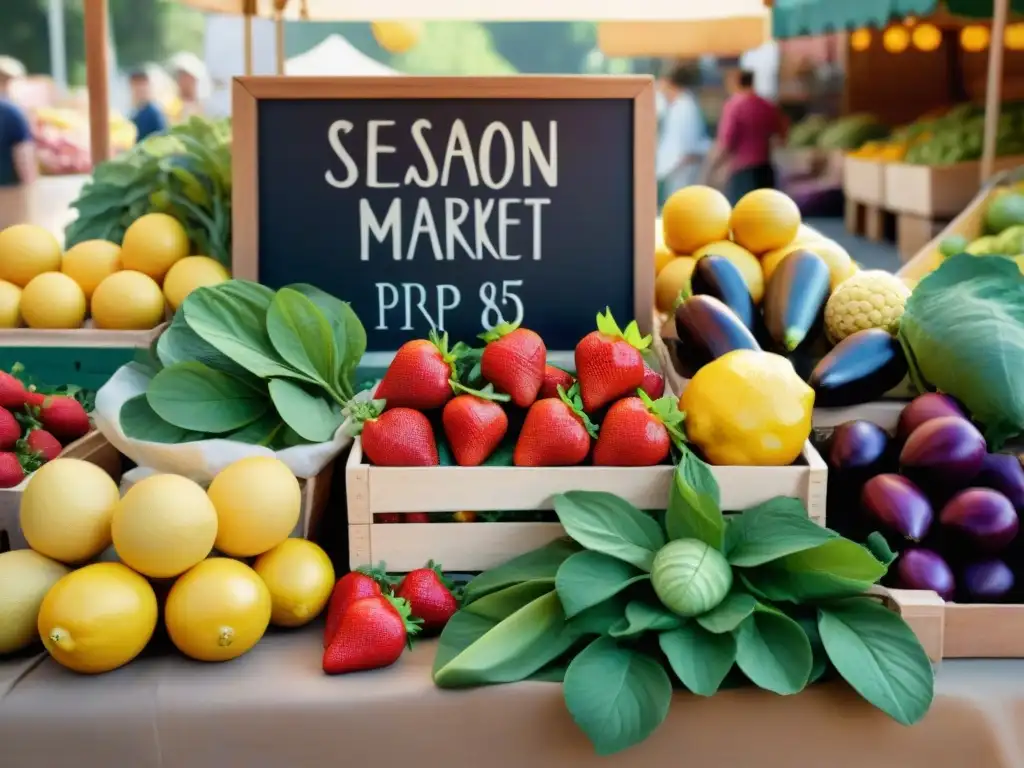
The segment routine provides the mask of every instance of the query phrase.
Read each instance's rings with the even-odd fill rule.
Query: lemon
[[[0,231],[0,278],[21,287],[25,286],[35,277],[45,272],[59,271],[61,267],[61,246],[55,236],[45,228],[30,224],[17,224]]]
[[[688,290],[692,273],[696,265],[696,260],[687,256],[680,256],[674,258],[660,270],[655,280],[655,304],[657,309],[662,312],[672,312],[675,302],[681,290]]]
[[[272,610],[271,595],[265,583],[250,567],[236,560],[225,558],[212,558],[202,562],[181,576],[170,590],[165,606],[165,622],[172,642],[185,655],[200,661],[226,661],[240,656],[256,645],[268,627]]]
[[[86,313],[86,299],[83,290],[72,278],[60,272],[44,272],[31,279],[21,292],[20,311],[25,322],[30,328],[41,329],[69,329],[80,328],[84,322]]]
[[[91,674],[106,672],[128,663],[146,647],[156,628],[158,612],[157,600],[153,589],[147,580],[121,563],[96,563],[72,572],[59,580],[46,595],[40,607],[37,625],[40,636],[48,652],[58,663],[77,672]]]
[[[141,217],[131,224],[126,231],[122,243],[121,263],[124,269],[142,272],[155,280],[160,281],[175,262],[188,256],[190,251],[189,238],[185,229],[174,217],[163,213],[151,213]]]
[[[796,238],[801,224],[801,217],[799,209],[793,200],[780,191],[772,189],[758,189],[747,194],[739,200],[733,209],[729,224],[734,241],[756,255],[785,246]]]
[[[32,474],[21,498],[20,521],[22,532],[29,546],[41,554],[64,563],[74,564],[93,559],[111,544],[111,519],[119,498],[118,486],[104,470],[84,460],[69,458],[56,458]]]
[[[117,244],[102,240],[90,240],[79,243],[68,250],[64,255],[60,271],[72,278],[82,289],[88,299],[102,280],[120,269],[121,248]]]
[[[189,256],[175,263],[167,273],[163,283],[164,294],[172,309],[176,310],[188,295],[197,288],[217,284],[231,278],[228,272],[217,260],[203,256]]]
[[[271,624],[283,627],[297,627],[308,623],[322,611],[328,600],[334,585],[335,577],[333,566],[325,551],[314,543],[301,539],[288,539],[257,558],[253,568],[268,587],[272,600]]]
[[[0,328],[18,328],[22,323],[20,308],[22,290],[19,287],[7,281],[0,280]]]
[[[140,272],[128,270],[111,274],[99,284],[92,296],[91,309],[94,324],[97,328],[117,330],[146,330],[154,328],[164,319],[165,311],[164,295],[155,280]]]
[[[764,276],[761,263],[751,252],[734,242],[725,240],[708,244],[693,254],[694,259],[698,260],[708,255],[719,255],[731,262],[741,273],[755,303],[760,303],[764,293]]]
[[[215,546],[220,552],[235,557],[249,557],[263,554],[287,539],[299,520],[301,505],[301,493],[299,483],[288,466],[276,458],[259,456],[242,459],[228,466],[215,476],[208,489],[208,494],[218,514],[218,531]]]
[[[38,639],[37,622],[39,609],[45,595],[56,582],[70,571],[67,567],[31,550],[16,550],[0,554],[0,656],[22,650]]]
[[[692,185],[676,191],[665,202],[662,212],[664,243],[677,254],[689,254],[711,242],[724,240],[728,237],[731,208],[727,198],[718,190],[703,185]]]
[[[175,474],[157,474],[146,478],[131,487],[116,506],[112,518],[112,538],[115,551],[125,564],[144,575],[153,578],[176,577],[206,558],[212,550],[217,531],[217,514],[204,489],[190,479]]]

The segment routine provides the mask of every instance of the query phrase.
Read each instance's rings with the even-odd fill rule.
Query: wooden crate
[[[959,215],[978,193],[980,188],[980,161],[972,161],[942,166],[930,166],[901,163],[890,163],[885,166],[884,201],[887,208],[900,214],[910,214],[932,220],[951,219]],[[1008,170],[1024,163],[1024,157],[1005,157],[996,159],[994,171]]]
[[[880,400],[853,406],[837,408],[814,408],[812,422],[815,435],[818,439],[827,438],[836,426],[849,421],[862,420],[871,422],[891,433],[895,432],[900,415],[909,400]]]
[[[843,189],[845,197],[858,203],[884,208],[886,202],[885,189],[885,168],[887,163],[846,155],[843,159]]]
[[[933,219],[912,214],[901,213],[896,216],[896,241],[898,254],[901,262],[906,263],[948,226],[949,222],[948,218]]]
[[[38,347],[59,348],[146,348],[158,337],[167,326],[166,321],[152,329],[140,331],[125,331],[98,329],[90,326],[88,321],[84,328],[55,330],[22,328],[0,329],[0,347],[17,347],[34,348]]]

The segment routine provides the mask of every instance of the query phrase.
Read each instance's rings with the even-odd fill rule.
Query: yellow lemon
[[[102,240],[89,240],[78,244],[69,249],[64,255],[60,271],[72,278],[82,289],[88,299],[102,280],[120,269],[121,248],[117,244]]]
[[[189,237],[183,226],[172,216],[162,213],[151,213],[141,217],[131,224],[126,231],[122,243],[121,263],[124,269],[142,272],[155,280],[160,281],[175,262],[188,256],[190,251]]]
[[[655,275],[660,274],[664,267],[676,258],[676,254],[672,251],[663,243],[657,243],[654,256],[655,268]]]
[[[167,273],[163,283],[164,294],[172,309],[176,310],[188,295],[197,288],[217,284],[230,279],[228,271],[217,260],[203,256],[189,256],[175,263]]]
[[[764,278],[761,263],[752,253],[736,243],[726,240],[708,244],[693,254],[694,259],[698,260],[708,255],[718,255],[725,258],[737,267],[744,279],[755,303],[760,303],[764,293]]]
[[[685,256],[679,256],[671,260],[658,274],[655,281],[655,300],[656,308],[662,312],[672,312],[675,301],[681,290],[688,290],[692,273],[696,263],[695,259]]]
[[[112,541],[117,554],[125,564],[144,575],[153,578],[176,577],[206,558],[212,550],[217,531],[217,514],[204,489],[188,478],[171,474],[158,474],[146,478],[131,487],[117,505],[112,516]]]
[[[0,554],[0,656],[20,651],[38,640],[37,620],[40,606],[46,594],[55,583],[69,572],[67,567],[32,550],[28,549],[11,551]]]
[[[418,44],[423,34],[423,26],[421,22],[392,21],[393,22],[375,22],[371,24],[371,30],[375,39],[382,48],[390,53],[399,54],[407,52]]]
[[[61,267],[61,247],[56,237],[45,228],[30,224],[17,224],[0,231],[0,278],[21,287],[25,286],[35,277],[45,272],[59,271]]]
[[[195,660],[213,662],[230,660],[245,653],[258,643],[268,627],[272,610],[271,595],[265,583],[250,567],[236,560],[225,558],[212,558],[202,562],[181,576],[171,588],[165,607],[165,620],[170,639],[181,652]]]
[[[320,614],[327,602],[334,586],[335,574],[331,561],[323,549],[312,542],[301,539],[288,539],[257,558],[253,568],[268,587],[272,600],[271,624],[283,627],[296,627],[306,624]]]
[[[301,493],[299,483],[288,466],[276,458],[259,456],[243,459],[228,466],[215,476],[208,489],[208,494],[218,514],[218,531],[215,546],[220,552],[235,557],[247,557],[256,556],[268,551],[289,537],[299,519],[301,507]]]
[[[792,199],[783,193],[773,189],[758,189],[747,194],[739,200],[733,209],[729,224],[735,242],[755,254],[761,254],[783,246],[794,240],[799,230],[801,218],[799,209]]]
[[[44,272],[31,279],[22,291],[20,305],[20,311],[25,323],[32,329],[69,329],[80,328],[84,322],[86,314],[86,299],[83,290],[72,278],[60,272]]]
[[[708,243],[728,239],[731,208],[725,196],[718,190],[703,185],[692,185],[676,191],[665,202],[662,212],[664,242],[674,252],[680,254],[690,254]]]
[[[96,288],[91,300],[91,310],[93,321],[97,328],[117,330],[146,330],[154,328],[164,319],[165,309],[164,295],[156,281],[142,272],[127,270],[108,275]]]
[[[59,580],[46,595],[40,607],[37,625],[39,633],[46,649],[57,662],[76,672],[94,674],[113,670],[131,661],[146,647],[156,627],[158,612],[157,600],[152,587],[147,580],[121,563],[96,563],[72,572]]]
[[[19,287],[7,281],[0,280],[0,328],[18,328],[22,323],[20,308],[22,290]]]
[[[29,546],[41,554],[63,563],[76,564],[94,558],[111,544],[111,519],[119,498],[118,485],[102,468],[83,460],[71,458],[57,458],[43,466],[31,475],[21,499],[20,518],[22,532]]]

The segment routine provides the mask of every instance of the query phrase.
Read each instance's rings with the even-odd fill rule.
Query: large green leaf
[[[760,607],[742,623],[737,632],[737,645],[736,662],[745,675],[757,686],[781,695],[793,694],[802,690],[808,683],[812,669],[813,659],[812,650],[807,636],[796,621],[777,610]]]
[[[544,546],[526,553],[480,574],[467,583],[463,595],[463,605],[467,606],[487,595],[520,582],[539,580],[549,581],[553,589],[557,571],[561,564],[571,555],[581,550],[578,544],[568,539],[558,539]]]
[[[183,362],[161,369],[149,383],[146,393],[147,401],[154,412],[163,420],[182,429],[218,434],[229,432],[245,426],[260,418],[271,405],[265,393],[230,375],[210,368],[198,362]]]
[[[672,692],[671,681],[660,663],[646,654],[620,645],[612,638],[602,637],[593,642],[576,656],[568,666],[563,683],[563,690],[567,707],[573,719],[590,739],[598,755],[610,755],[642,742],[661,725],[668,713]]]
[[[488,619],[494,622],[498,622],[506,618],[536,599],[554,590],[554,579],[550,580],[537,580],[521,582],[491,593],[463,607],[461,612],[468,612]]]
[[[609,493],[584,491],[572,491],[555,497],[554,507],[560,521],[569,536],[587,549],[602,553],[634,565],[643,570],[649,571],[656,551],[664,545],[665,541],[661,528],[656,520],[619,497]]]
[[[365,328],[349,303],[344,302],[314,286],[307,284],[296,284],[287,286],[305,295],[323,312],[330,322],[334,336],[338,358],[338,384],[341,390],[349,395],[354,393],[355,371],[366,351],[367,343]]]
[[[600,552],[586,550],[573,555],[564,561],[558,570],[555,582],[556,590],[567,616],[571,617],[614,596],[632,584],[650,578],[649,574],[628,563]]]
[[[725,522],[720,506],[720,490],[710,467],[688,450],[684,450],[673,477],[665,524],[669,539],[691,538],[700,540],[719,550],[723,549]]]
[[[124,402],[119,413],[120,426],[126,437],[134,440],[170,444],[176,444],[206,439],[213,436],[206,433],[183,429],[165,421],[152,409],[145,393],[134,396]]]
[[[686,622],[676,629],[658,634],[659,646],[679,680],[692,692],[701,696],[711,696],[715,694],[732,667],[736,658],[737,643],[733,633],[715,634],[692,622]]]
[[[304,386],[294,380],[284,379],[271,379],[268,386],[269,394],[274,407],[282,420],[297,434],[308,441],[316,443],[331,441],[344,420],[342,409],[338,403],[322,394],[323,390],[314,390],[308,385]]]
[[[317,382],[331,393],[337,385],[337,361],[339,357],[332,325],[313,301],[303,294],[290,288],[281,288],[276,294],[266,314],[266,329],[272,344],[277,353],[286,363],[309,379]]]
[[[886,573],[887,567],[862,546],[843,538],[834,538],[815,548],[792,554],[764,566],[743,570],[740,575],[754,593],[772,601],[801,602],[854,596],[863,594]]]
[[[156,347],[157,356],[163,366],[169,366],[179,362],[198,361],[212,368],[243,379],[253,376],[248,371],[198,336],[186,323],[183,312],[179,310],[174,316],[169,326],[159,337]]]
[[[735,585],[733,589],[719,605],[701,616],[697,617],[697,621],[703,628],[712,633],[719,634],[732,632],[749,616],[753,613],[757,605],[757,601],[750,594],[736,590]]]
[[[921,720],[930,707],[934,694],[934,673],[926,654],[913,632],[899,616],[870,598],[850,598],[824,606],[818,612],[818,627],[822,642],[830,660],[839,673],[861,696],[902,724],[911,725]]]
[[[726,557],[733,566],[750,567],[762,565],[792,554],[816,547],[839,535],[811,521],[802,503],[797,498],[777,497],[749,509],[731,519],[726,533]]]
[[[614,637],[626,638],[639,636],[647,632],[662,632],[680,627],[682,621],[681,617],[663,608],[641,601],[632,601],[626,604],[624,618],[609,630],[609,634]]]

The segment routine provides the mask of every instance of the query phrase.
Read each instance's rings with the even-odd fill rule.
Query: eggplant
[[[865,483],[861,495],[861,504],[864,511],[881,525],[911,541],[920,541],[928,534],[933,522],[934,514],[930,503],[922,491],[906,478],[895,474],[880,474]]]
[[[679,343],[675,350],[680,368],[679,373],[690,379],[702,366],[727,353],[739,349],[760,350],[760,346],[751,332],[739,319],[731,309],[718,299],[708,295],[692,295],[677,306],[675,312],[675,325]]]
[[[897,429],[897,438],[901,440],[907,439],[913,431],[929,420],[946,416],[954,416],[966,419],[966,414],[952,397],[939,393],[927,393],[919,396],[910,402],[903,410],[899,418]]]
[[[797,250],[785,257],[774,271],[768,283],[764,299],[764,317],[768,333],[772,341],[788,352],[792,352],[806,340],[815,338],[822,324],[825,304],[830,292],[831,277],[829,268],[825,261],[815,254],[805,250]]]
[[[993,489],[1005,495],[1018,511],[1024,509],[1024,469],[1018,456],[1013,454],[994,453],[986,455],[982,463],[981,469],[972,482],[976,485]]]
[[[874,423],[862,420],[855,420],[838,425],[834,430],[827,450],[827,461],[831,469],[842,470],[870,468],[876,466],[884,460],[889,446],[889,435]]]
[[[747,284],[738,268],[730,261],[722,256],[711,254],[698,260],[690,278],[690,288],[693,295],[702,295],[711,296],[719,300],[732,310],[740,321],[752,332],[756,332],[756,323],[760,318],[755,306]]]
[[[965,566],[962,573],[961,586],[969,600],[977,602],[986,602],[1004,599],[1013,588],[1015,583],[1014,574],[1007,564],[1001,560],[994,559],[980,562]]]
[[[902,472],[927,488],[930,484],[939,487],[963,487],[977,475],[987,452],[985,441],[980,432],[967,419],[951,416],[945,416],[927,421],[912,432],[901,450],[899,461]]]
[[[860,404],[879,399],[904,379],[908,369],[906,359],[900,343],[889,333],[881,329],[866,329],[848,336],[838,344],[816,365],[807,381],[815,392],[815,407],[840,407]]]
[[[1008,545],[1017,535],[1019,528],[1019,518],[1015,509],[1007,497],[997,491],[986,488],[970,488],[955,495],[941,510],[939,520],[942,527],[962,533],[981,549],[992,552],[1000,551]]]
[[[916,548],[903,551],[897,561],[897,578],[898,586],[905,589],[930,590],[939,594],[946,601],[952,600],[955,590],[955,580],[951,569],[944,559],[932,550]]]

